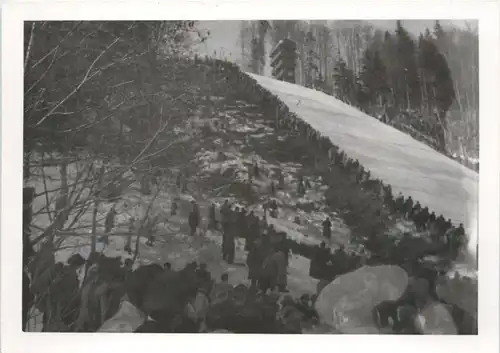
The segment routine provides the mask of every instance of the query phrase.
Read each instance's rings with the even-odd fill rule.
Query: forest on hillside
[[[298,61],[296,72],[296,82],[301,85],[325,92],[408,133],[445,154],[458,156],[465,160],[477,159],[479,154],[478,107],[479,98],[478,57],[478,30],[470,25],[463,28],[442,26],[438,20],[434,26],[415,36],[406,30],[400,20],[393,31],[383,31],[370,23],[362,21],[243,21],[241,26],[240,41],[244,69],[257,74],[265,74],[269,51],[280,40],[288,37],[297,42]]]

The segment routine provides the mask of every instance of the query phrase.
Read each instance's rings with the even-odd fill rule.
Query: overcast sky
[[[211,55],[216,51],[218,57],[227,57],[228,60],[237,62],[241,51],[239,43],[239,21],[200,21],[199,25],[200,29],[208,29],[211,33],[209,39],[199,47],[199,53]],[[426,27],[432,29],[435,22],[434,20],[402,20],[403,24],[406,29],[416,35],[424,31]],[[395,30],[396,20],[366,20],[382,30]],[[454,25],[457,26],[465,26],[465,21],[446,21],[441,21],[444,26]]]

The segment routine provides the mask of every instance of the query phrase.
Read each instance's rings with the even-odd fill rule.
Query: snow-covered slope
[[[279,97],[294,113],[324,135],[328,137],[352,158],[356,158],[376,177],[390,184],[396,194],[400,192],[417,200],[438,214],[442,214],[447,218],[451,218],[454,223],[463,223],[470,230],[477,228],[476,212],[478,201],[478,174],[437,152],[407,135],[326,94],[300,86],[249,73],[263,87]]]

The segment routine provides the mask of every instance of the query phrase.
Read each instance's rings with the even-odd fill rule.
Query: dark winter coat
[[[325,220],[322,224],[323,228],[323,236],[329,238],[331,237],[331,228],[332,224],[329,220]]]
[[[248,278],[251,280],[255,280],[259,278],[261,270],[262,263],[262,259],[258,251],[254,246],[248,253],[246,262],[248,267]]]
[[[260,278],[269,279],[272,287],[277,286],[286,286],[287,278],[287,269],[285,255],[282,251],[277,251],[272,254],[265,259],[262,265],[262,272]]]
[[[404,211],[407,213],[411,213],[412,210],[414,205],[413,200],[410,198],[408,198],[405,203],[404,206]]]
[[[246,235],[248,231],[248,223],[246,215],[244,211],[240,211],[236,216],[237,227],[239,232],[241,236],[246,237]]]
[[[200,220],[200,216],[199,211],[197,207],[194,207],[189,216],[189,220],[188,220],[190,227],[195,228],[199,226]]]
[[[189,274],[191,270],[186,270],[177,272],[171,271],[161,273],[154,278],[148,285],[144,298],[144,309],[145,313],[160,321],[170,321],[175,317],[182,314],[188,302],[193,299],[196,293],[196,278],[194,273]]]
[[[116,212],[114,209],[111,209],[108,213],[106,217],[105,224],[105,232],[108,233],[114,228],[115,224],[115,217],[117,213]]]
[[[226,223],[230,222],[231,214],[231,210],[229,205],[225,204],[221,207],[221,209],[220,211],[222,223]]]
[[[249,237],[248,238],[252,240],[252,241],[260,237],[260,230],[259,219],[255,216],[251,216],[249,219],[248,224],[249,222],[249,229],[248,233]]]
[[[324,279],[328,277],[329,270],[327,264],[330,259],[331,255],[329,249],[325,248],[323,249],[318,247],[314,255],[311,260],[309,274],[312,277],[316,279]]]
[[[223,233],[222,249],[224,253],[229,254],[234,254],[235,250],[235,229],[234,224],[230,224],[227,228]]]
[[[216,210],[214,205],[212,205],[209,210],[209,218],[211,222],[214,222],[216,219]]]

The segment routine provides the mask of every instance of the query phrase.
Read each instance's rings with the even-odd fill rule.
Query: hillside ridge
[[[464,223],[468,228],[474,222],[468,219],[469,210],[477,205],[478,174],[450,158],[439,153],[408,135],[332,97],[318,91],[257,75],[246,73],[258,84],[276,96],[294,113],[322,135],[327,137],[346,152],[348,156],[356,159],[377,177],[391,185],[395,192],[401,192],[406,196],[410,196],[436,211],[445,215],[455,223]],[[373,136],[384,136],[386,142],[380,145],[380,138],[369,138]],[[336,119],[329,119],[323,113],[330,112]],[[451,211],[449,205],[455,205]],[[416,185],[412,187],[412,179]]]

